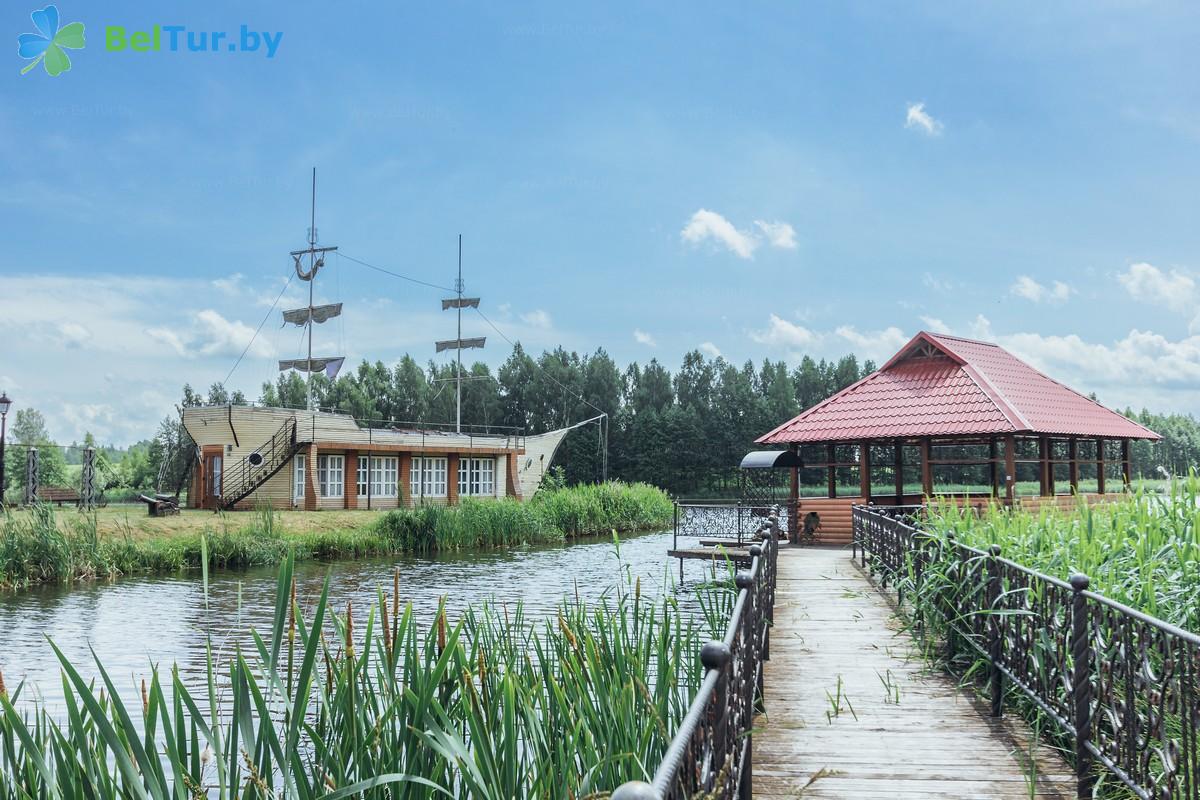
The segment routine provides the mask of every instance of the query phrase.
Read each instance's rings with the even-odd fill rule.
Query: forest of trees
[[[781,360],[737,365],[692,351],[673,373],[655,359],[620,367],[602,349],[583,355],[558,348],[534,358],[518,344],[496,371],[480,362],[464,368],[463,423],[475,429],[523,428],[529,435],[567,426],[604,413],[608,415],[608,477],[651,482],[677,494],[731,493],[738,463],[760,435],[876,369],[874,364],[849,355],[832,361],[804,358],[793,369]],[[452,425],[455,415],[454,366],[419,363],[407,355],[392,368],[379,361],[363,363],[332,381],[319,374],[314,379],[314,397],[319,408],[349,413],[366,425],[381,427],[398,424]],[[1165,471],[1180,475],[1200,464],[1200,423],[1191,415],[1125,411],[1127,415],[1164,435],[1163,442],[1134,444],[1134,473],[1157,478]],[[164,419],[156,436],[123,451],[105,450],[103,475],[107,486],[152,489],[164,452],[163,437],[179,430],[176,414]],[[602,473],[602,428],[590,424],[570,433],[555,459],[569,482],[599,481]],[[307,395],[303,377],[288,372],[262,388],[258,403],[304,409]],[[43,419],[33,408],[19,411],[9,439],[21,444],[49,444]],[[205,395],[185,385],[181,406],[247,404],[247,397],[215,383]],[[60,483],[78,460],[79,445],[43,457],[44,484]],[[16,448],[9,456],[10,491],[24,474]]]

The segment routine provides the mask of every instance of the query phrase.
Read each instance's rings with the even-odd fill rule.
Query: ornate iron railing
[[[761,707],[763,688],[763,664],[769,657],[770,628],[772,624],[777,565],[779,518],[774,514],[760,525],[760,532],[767,534],[761,543],[750,546],[751,562],[749,568],[738,572],[735,577],[738,593],[724,639],[705,644],[700,657],[706,673],[685,717],[649,783],[637,781],[624,784],[611,795],[612,800],[682,800],[702,796],[706,798],[750,798],[752,790],[752,749],[751,732],[755,711]]]
[[[742,500],[680,500],[675,503],[673,547],[677,550],[680,538],[705,538],[720,539],[739,546],[757,541],[757,535],[768,518],[775,515],[778,530],[786,531],[788,515],[782,505],[753,503]]]
[[[1000,716],[1007,684],[1015,687],[1051,720],[1073,746],[1079,797],[1090,797],[1097,782],[1105,771],[1141,798],[1200,800],[1200,637],[1088,590],[1088,577],[1077,573],[1067,582],[1002,558],[998,545],[985,551],[924,532],[917,510],[859,506],[854,509],[854,552],[901,595],[914,592],[916,621],[923,629],[936,614],[945,634],[951,662],[957,649],[965,646],[986,660],[992,714]]]

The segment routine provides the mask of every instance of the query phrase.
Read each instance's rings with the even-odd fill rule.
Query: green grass
[[[953,533],[959,542],[980,548],[996,544],[1007,559],[1064,579],[1075,573],[1088,574],[1094,591],[1189,630],[1200,630],[1200,480],[1195,475],[1172,482],[1161,495],[1138,484],[1125,500],[1088,506],[1082,502],[1066,512],[1047,507],[1036,513],[1018,513],[991,507],[978,516],[971,510],[947,503],[932,508],[927,527],[938,535]]]
[[[425,506],[357,517],[365,522],[357,527],[295,531],[281,525],[279,512],[263,509],[250,514],[211,515],[204,527],[154,535],[119,522],[101,531],[97,515],[57,514],[54,508],[43,504],[19,513],[6,513],[0,520],[0,586],[20,586],[137,574],[156,574],[195,571],[204,563],[215,569],[278,565],[290,551],[297,560],[354,558],[409,553],[425,553],[555,543],[577,536],[658,529],[670,524],[673,504],[663,491],[645,485],[612,482],[604,485],[571,487],[540,493],[527,504],[512,500],[465,500],[458,506]]]
[[[91,685],[59,651],[67,711],[59,720],[39,709],[19,711],[22,686],[0,696],[0,800],[35,798],[243,798],[251,800],[370,798],[599,798],[629,779],[649,780],[702,677],[698,656],[702,643],[721,632],[732,606],[733,591],[708,588],[713,613],[697,619],[681,611],[673,595],[654,602],[640,596],[639,584],[625,585],[594,606],[564,601],[555,619],[532,623],[517,609],[476,608],[453,622],[442,607],[429,630],[419,631],[411,606],[399,606],[399,576],[392,594],[368,609],[346,607],[340,615],[328,606],[329,581],[304,616],[295,597],[289,558],[279,572],[274,624],[227,665],[215,665],[210,645],[206,684],[186,687],[175,670],[153,669],[137,703],[124,703],[120,688],[98,662],[101,685]]]

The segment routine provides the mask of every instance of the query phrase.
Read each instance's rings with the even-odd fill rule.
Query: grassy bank
[[[385,512],[278,512],[269,510],[215,515],[209,512],[186,513],[180,517],[149,521],[163,525],[155,526],[113,523],[113,516],[83,515],[46,506],[4,515],[0,527],[0,586],[18,586],[135,574],[173,573],[199,569],[206,555],[211,568],[241,568],[279,564],[290,551],[298,560],[351,558],[409,553],[424,553],[560,542],[579,535],[659,529],[670,523],[672,505],[665,493],[647,485],[613,482],[601,485],[570,487],[540,493],[527,504],[511,500],[468,500],[455,507],[428,506]]]
[[[69,714],[63,719],[17,710],[23,687],[0,688],[0,800],[37,797],[166,798],[240,797],[252,800],[371,798],[597,798],[629,779],[649,780],[702,677],[698,657],[701,644],[724,628],[734,593],[712,588],[702,620],[681,612],[672,595],[654,602],[640,596],[638,585],[624,586],[593,607],[564,601],[556,619],[532,623],[517,609],[474,608],[455,623],[441,610],[426,632],[417,628],[411,606],[399,606],[399,575],[390,598],[381,593],[376,607],[337,614],[327,606],[328,581],[320,597],[296,600],[289,558],[280,571],[273,628],[262,632],[254,652],[238,653],[229,665],[215,663],[210,651],[207,684],[186,687],[177,670],[153,672],[141,688],[141,703],[122,703],[123,689],[97,664],[101,686],[92,685],[60,652]]]

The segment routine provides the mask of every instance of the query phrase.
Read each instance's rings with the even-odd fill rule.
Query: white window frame
[[[413,456],[410,471],[410,498],[417,499],[423,497],[442,498],[447,497],[448,457]]]
[[[344,496],[345,459],[344,455],[327,454],[318,456],[318,477],[320,494],[321,498],[340,498]]]
[[[306,469],[307,463],[306,454],[301,453],[294,456],[293,483],[293,504],[303,504],[306,494]]]
[[[459,497],[490,497],[495,496],[495,460],[487,458],[473,458],[463,457],[459,459],[458,482]]]
[[[369,461],[367,457],[360,455],[357,459],[356,474],[356,489],[357,497],[364,499],[368,497],[369,465]]]

